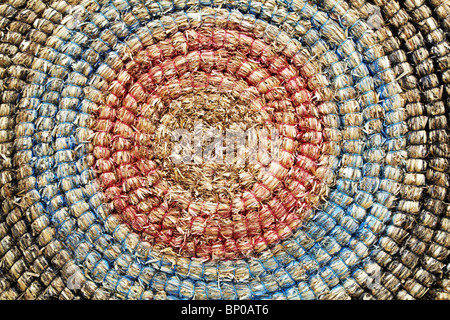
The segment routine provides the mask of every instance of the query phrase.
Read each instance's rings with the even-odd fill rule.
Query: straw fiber
[[[449,155],[448,123],[450,83],[450,3],[446,0],[314,0],[0,0],[0,299],[256,299],[351,299],[402,300],[407,299],[450,300],[449,258],[450,242]],[[236,145],[236,154],[229,152]]]

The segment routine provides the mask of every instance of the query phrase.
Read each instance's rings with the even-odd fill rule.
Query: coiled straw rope
[[[450,235],[448,118],[450,83],[450,47],[447,40],[450,23],[450,3],[445,0],[370,1],[358,0],[263,0],[259,1],[221,0],[0,0],[0,194],[0,299],[434,299],[450,299],[449,264]],[[243,131],[246,136],[236,155],[226,159],[226,151],[238,143]]]

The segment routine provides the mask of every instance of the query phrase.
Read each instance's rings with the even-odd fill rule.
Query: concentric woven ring
[[[449,86],[448,3],[439,0],[395,1],[172,1],[10,1],[1,4],[0,76],[3,89],[1,99],[1,132],[0,299],[366,299],[449,299],[448,262],[449,235],[447,114]],[[222,163],[211,170],[201,164],[184,168],[167,156],[162,131],[189,125],[201,119],[211,126],[230,126],[230,119],[248,129],[250,124],[276,127],[282,139],[280,157],[267,159],[261,155],[233,176]],[[192,181],[186,175],[194,169],[199,172]],[[219,188],[228,194],[219,198]],[[204,174],[204,180],[190,186]]]

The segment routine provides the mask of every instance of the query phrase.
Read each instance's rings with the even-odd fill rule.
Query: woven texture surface
[[[449,259],[450,240],[449,155],[448,123],[450,83],[450,3],[445,0],[347,0],[267,0],[167,0],[0,0],[0,300],[13,299],[406,299],[450,300]],[[199,161],[194,155],[188,164],[173,156],[176,147],[171,135],[181,129],[215,138],[218,132],[247,132],[265,143],[261,150],[246,145],[232,161]],[[279,132],[277,157],[272,155],[275,136],[263,132]],[[184,150],[212,155],[194,143]],[[253,159],[241,165],[239,159]]]

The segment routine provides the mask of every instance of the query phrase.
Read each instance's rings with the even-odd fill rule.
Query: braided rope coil
[[[371,1],[357,0],[286,1],[194,0],[177,1],[107,0],[42,1],[2,0],[0,6],[0,156],[0,299],[450,299],[449,262],[450,235],[448,114],[450,85],[449,4],[446,0]],[[274,135],[263,135],[266,150],[242,149],[243,158],[255,160],[246,164],[193,161],[188,164],[176,162],[169,152],[175,148],[169,134],[177,129],[200,130],[203,134],[212,127],[221,129],[242,128],[260,138],[260,130],[276,129],[280,136],[278,157],[266,153],[274,143]]]

